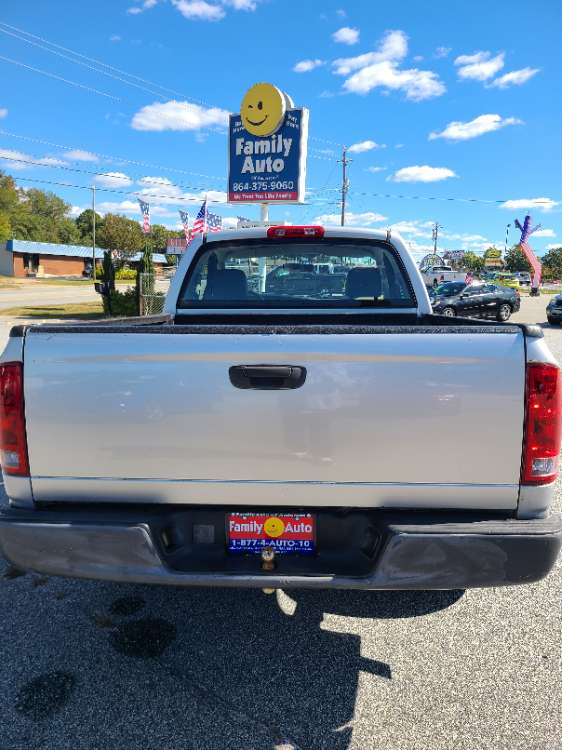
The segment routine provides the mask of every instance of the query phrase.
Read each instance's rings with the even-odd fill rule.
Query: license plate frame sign
[[[226,521],[227,550],[232,553],[255,554],[261,555],[263,549],[268,547],[274,550],[277,555],[295,554],[304,555],[313,555],[316,550],[316,520],[314,515],[306,513],[286,513],[235,512],[227,514]]]

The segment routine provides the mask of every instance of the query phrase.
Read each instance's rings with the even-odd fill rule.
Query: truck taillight
[[[23,386],[23,367],[21,362],[14,362],[0,365],[0,463],[4,472],[10,475],[29,476],[29,469],[25,422]]]
[[[556,365],[545,363],[528,363],[526,374],[526,410],[522,472],[521,483],[528,485],[540,485],[552,482],[558,474],[561,437],[561,383],[560,370]]]
[[[282,226],[272,226],[267,229],[267,238],[284,238],[288,239],[295,238],[318,237],[324,237],[324,227],[316,225],[296,226]]]

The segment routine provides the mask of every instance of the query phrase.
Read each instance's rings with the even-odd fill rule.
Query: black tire
[[[547,320],[550,326],[556,326],[560,324],[560,321],[554,320],[553,318],[549,317],[547,317]]]
[[[512,309],[510,303],[502,303],[498,309],[497,316],[497,320],[500,322],[507,322],[512,314]]]
[[[445,307],[441,313],[443,315],[447,317],[454,317],[456,316],[456,312],[454,308],[450,306],[446,307]]]

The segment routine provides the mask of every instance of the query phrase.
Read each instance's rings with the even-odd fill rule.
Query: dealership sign
[[[295,203],[304,201],[308,126],[308,109],[294,107],[290,97],[271,84],[259,83],[250,88],[242,100],[240,114],[230,115],[229,130],[229,160],[228,201],[232,203],[251,202],[278,203]]]

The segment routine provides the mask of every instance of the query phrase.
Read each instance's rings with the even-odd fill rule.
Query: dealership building
[[[92,247],[18,240],[14,239],[0,244],[0,275],[22,278],[31,277],[82,277],[86,273],[90,273],[92,261]],[[167,264],[166,255],[159,253],[153,253],[153,262],[157,271]],[[140,251],[130,258],[129,263],[133,265],[141,259]],[[96,261],[102,261],[104,251],[96,247]]]
[[[31,276],[43,277],[70,276],[82,276],[87,268],[91,268],[92,258],[92,247],[18,240],[14,239],[0,244],[0,275],[23,278]],[[96,247],[96,260],[101,260],[103,256],[103,250]]]

